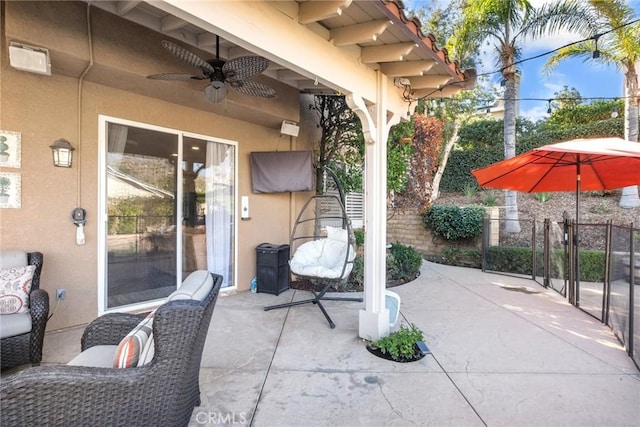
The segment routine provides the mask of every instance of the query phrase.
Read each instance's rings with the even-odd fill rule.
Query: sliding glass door
[[[105,214],[101,226],[100,304],[101,312],[148,305],[169,295],[191,271],[203,269],[224,275],[224,286],[235,286],[236,145],[231,142],[198,135],[105,117],[101,117],[101,210]]]

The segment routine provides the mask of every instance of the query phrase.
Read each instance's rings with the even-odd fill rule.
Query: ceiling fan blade
[[[221,81],[214,81],[204,89],[204,93],[205,97],[209,102],[214,103],[218,103],[222,101],[226,97],[227,89],[225,84]]]
[[[195,54],[187,50],[176,44],[169,41],[164,40],[160,43],[162,43],[163,47],[171,53],[178,58],[191,65],[202,70],[206,74],[210,74],[215,72],[215,69],[208,63],[206,61]]]
[[[246,95],[257,97],[266,98],[274,98],[277,96],[276,91],[272,88],[264,84],[253,81],[236,81],[234,82],[230,82],[230,86],[237,91]]]
[[[266,70],[270,62],[265,58],[258,56],[243,56],[230,60],[223,65],[222,70],[227,81],[231,81],[248,80],[260,74]]]
[[[202,77],[184,73],[164,73],[160,74],[147,75],[147,79],[164,80],[178,80],[182,81],[197,80],[204,80],[206,77]]]

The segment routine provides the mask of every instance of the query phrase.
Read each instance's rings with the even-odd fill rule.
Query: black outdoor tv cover
[[[312,151],[279,151],[275,152],[250,152],[252,185],[252,191],[255,193],[271,193],[305,191],[310,191],[314,189],[313,182],[313,156]]]

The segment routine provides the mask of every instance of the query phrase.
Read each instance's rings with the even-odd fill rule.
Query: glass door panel
[[[235,247],[235,146],[226,143],[185,136],[182,141],[184,145],[182,170],[183,182],[182,188],[183,194],[183,251],[182,255],[183,277],[195,270],[205,269],[223,276],[223,286],[233,286],[235,282],[233,271]]]
[[[108,309],[166,297],[177,287],[177,237],[176,233],[177,197],[177,163],[179,135],[112,123],[108,123],[107,131],[106,183],[108,216],[107,223],[106,305]]]

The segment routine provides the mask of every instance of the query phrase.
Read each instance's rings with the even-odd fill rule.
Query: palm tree
[[[638,142],[638,99],[640,95],[638,84],[638,67],[640,63],[640,23],[632,8],[623,0],[590,0],[579,4],[583,7],[582,13],[575,16],[573,25],[584,38],[590,40],[572,45],[559,50],[547,61],[547,68],[553,67],[565,58],[574,57],[582,57],[587,62],[591,61],[612,64],[624,71],[625,101],[625,139]],[[637,186],[623,188],[619,206],[628,208],[640,206],[640,199]],[[627,25],[635,20],[633,24]]]
[[[550,3],[535,9],[528,0],[469,0],[463,11],[463,19],[450,45],[454,52],[453,57],[463,58],[478,51],[478,47],[481,43],[493,41],[498,62],[504,83],[504,104],[505,108],[504,119],[504,148],[505,158],[515,157],[517,103],[519,84],[519,74],[515,63],[520,56],[521,44],[525,41],[555,32],[562,28],[572,29],[573,21],[565,17],[578,13],[578,5],[572,1]],[[506,215],[506,231],[516,233],[520,231],[517,203],[517,192],[505,189]]]

